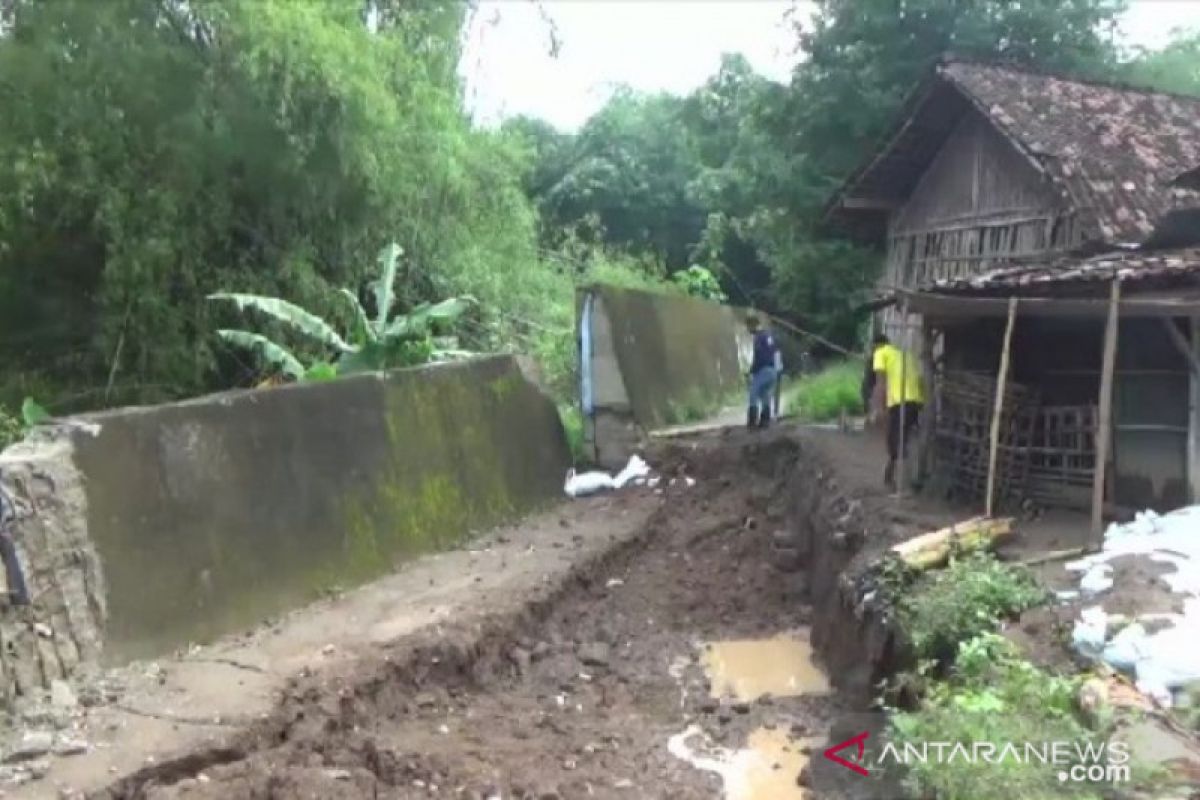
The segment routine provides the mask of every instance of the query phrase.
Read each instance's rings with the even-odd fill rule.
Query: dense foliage
[[[183,396],[259,377],[257,361],[219,339],[214,331],[240,323],[237,311],[204,300],[212,292],[227,290],[286,297],[346,330],[354,312],[336,293],[338,286],[360,290],[374,274],[374,254],[393,237],[404,249],[396,284],[396,304],[401,311],[447,296],[472,295],[481,309],[462,336],[469,349],[561,350],[543,339],[570,337],[572,273],[538,257],[534,216],[523,189],[527,150],[504,134],[473,129],[462,109],[456,68],[466,3],[449,0],[413,4],[378,0],[368,26],[360,0],[183,3],[171,0],[12,0],[0,46],[0,286],[0,402],[11,407],[30,394],[46,399],[55,411]],[[322,354],[282,328],[268,331],[309,361]]]
[[[365,298],[378,250],[394,239],[403,250],[395,277],[395,308],[400,315],[448,297],[471,296],[478,301],[457,332],[464,350],[528,350],[539,357],[562,400],[573,388],[573,287],[584,280],[608,280],[760,305],[848,344],[856,338],[855,299],[877,274],[878,254],[832,237],[818,225],[830,191],[872,147],[910,87],[936,55],[949,49],[1196,90],[1196,39],[1123,63],[1107,32],[1120,0],[822,0],[796,40],[805,55],[787,86],[758,75],[743,58],[730,55],[707,83],[686,97],[620,92],[575,134],[557,131],[539,120],[515,119],[496,132],[471,125],[456,71],[469,0],[233,0],[213,4],[173,0],[2,0],[0,7],[0,271],[0,405],[13,410],[26,395],[41,398],[56,413],[126,402],[154,402],[262,379],[262,362],[215,332],[244,324],[237,308],[205,299],[221,290],[287,299],[346,332],[358,313],[337,290]],[[330,355],[320,345],[275,324],[256,331],[310,365]]]

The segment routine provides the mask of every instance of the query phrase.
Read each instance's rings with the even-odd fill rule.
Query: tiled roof
[[[1069,286],[1080,287],[1089,284],[1107,283],[1115,276],[1128,283],[1143,287],[1157,285],[1168,287],[1200,279],[1200,247],[1157,252],[1112,252],[1085,259],[1064,257],[1034,264],[1030,263],[1000,268],[968,277],[935,281],[921,290],[943,294],[977,294],[1032,295]]]
[[[1173,185],[1200,190],[1200,165],[1178,176],[1172,181]]]
[[[1043,165],[1095,229],[1096,237],[1111,244],[1144,240],[1164,212],[1177,205],[1190,190],[1170,186],[1177,177],[1200,164],[1200,99],[1054,76],[1018,68],[952,60],[938,67],[939,74],[963,91],[1006,134]]]

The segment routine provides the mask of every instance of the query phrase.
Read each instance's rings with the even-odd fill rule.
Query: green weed
[[[931,573],[918,581],[898,603],[899,621],[918,657],[948,662],[956,655],[959,644],[994,629],[1001,620],[1047,601],[1047,593],[1026,569],[1001,563],[988,553],[976,553],[954,559],[946,569]]]
[[[1001,753],[1005,745],[1040,747],[1053,742],[1080,743],[1094,742],[1103,737],[1085,727],[1077,716],[1075,703],[1080,679],[1059,676],[1040,669],[1020,658],[1013,644],[995,633],[983,633],[960,644],[950,681],[933,684],[917,711],[893,713],[889,723],[891,740],[901,751],[908,743],[918,748],[929,742],[961,743],[970,751],[979,743],[992,743],[996,759],[930,759],[926,764],[913,760],[908,765],[905,787],[917,797],[935,797],[939,800],[986,800],[1072,798],[1093,800],[1102,796],[1097,786],[1059,782],[1057,765]]]

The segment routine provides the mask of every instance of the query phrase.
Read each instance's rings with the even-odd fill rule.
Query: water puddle
[[[769,639],[714,642],[705,646],[702,661],[710,682],[712,698],[717,699],[729,696],[740,702],[752,702],[764,696],[789,697],[805,694],[826,694],[831,690],[827,678],[815,664],[810,642],[795,636],[780,636]]]
[[[725,800],[805,800],[807,794],[797,783],[797,779],[808,759],[803,750],[805,743],[793,739],[782,729],[760,728],[751,733],[744,749],[730,751],[713,745],[699,727],[692,726],[682,733],[672,737],[668,744],[670,752],[698,769],[719,774],[723,782]],[[694,748],[693,741],[700,737],[698,747]]]

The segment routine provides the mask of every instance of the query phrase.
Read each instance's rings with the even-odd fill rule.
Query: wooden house
[[[1197,500],[1200,491],[1200,99],[1045,74],[1011,66],[945,58],[907,100],[898,122],[873,156],[841,187],[827,209],[827,222],[887,250],[876,320],[896,341],[920,353],[933,399],[921,437],[941,485],[977,499],[1035,500],[1048,505],[1118,509],[1169,508]]]

